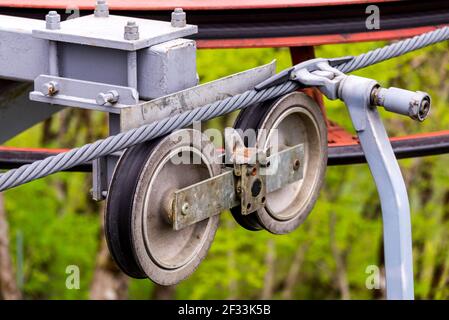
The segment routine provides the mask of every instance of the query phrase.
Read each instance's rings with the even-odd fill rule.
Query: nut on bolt
[[[60,24],[61,18],[59,14],[55,11],[49,11],[49,12],[45,17],[46,25],[46,29],[52,30],[56,30],[60,29]]]
[[[109,10],[107,2],[104,0],[97,0],[96,7],[95,6],[94,16],[97,17],[108,17],[109,15]]]
[[[128,21],[124,28],[124,39],[127,40],[138,40],[139,38],[139,28],[136,22],[134,21]]]
[[[181,212],[183,215],[187,215],[189,213],[189,209],[190,209],[189,203],[185,202],[184,202],[181,208]]]
[[[183,10],[182,8],[175,8],[171,15],[171,23],[172,27],[179,27],[177,28],[185,27],[186,25],[186,14]]]
[[[42,87],[42,92],[47,96],[52,96],[59,92],[59,86],[57,82],[55,81],[49,81],[51,82],[44,83]]]
[[[119,93],[115,90],[111,90],[105,93],[99,93],[97,97],[96,96],[96,101],[98,105],[102,106],[108,103],[110,103],[112,104],[117,102],[119,98]]]

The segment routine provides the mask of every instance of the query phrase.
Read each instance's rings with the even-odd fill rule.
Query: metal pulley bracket
[[[218,214],[225,210],[241,205],[243,214],[248,214],[265,204],[265,195],[303,178],[304,144],[298,144],[271,155],[262,161],[257,161],[253,164],[245,163],[237,164],[232,168],[224,168],[224,172],[216,176],[174,192],[172,202],[170,218],[174,230],[178,230]]]
[[[235,178],[236,191],[237,195],[240,199],[241,211],[241,215],[247,215],[264,206],[266,198],[266,181],[265,176],[260,174],[261,166],[259,162],[252,164],[235,164],[233,169]]]

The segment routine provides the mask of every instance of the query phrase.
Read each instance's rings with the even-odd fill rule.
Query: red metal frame
[[[360,33],[344,34],[317,35],[293,37],[266,38],[248,39],[227,39],[197,40],[197,44],[198,48],[210,49],[215,48],[251,48],[274,47],[287,47],[310,46],[329,44],[362,42],[367,41],[375,41],[399,39],[410,37],[442,27],[444,25],[439,25],[437,26],[430,26],[402,29],[379,31],[373,31]]]
[[[147,11],[166,10],[171,10],[176,7],[181,7],[186,10],[218,10],[241,9],[262,9],[279,8],[324,6],[339,5],[362,4],[369,4],[387,2],[396,2],[399,0],[274,0],[223,0],[219,1],[215,0],[173,0],[169,1],[159,0],[108,0],[109,7],[113,10],[134,10],[138,11],[143,10]],[[77,7],[81,10],[89,10],[94,8],[95,4],[94,0],[0,0],[0,6],[6,7],[23,8],[62,9]]]

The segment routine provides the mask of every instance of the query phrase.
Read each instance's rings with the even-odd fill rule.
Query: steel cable
[[[0,192],[8,189],[93,160],[100,157],[105,156],[132,146],[164,135],[192,124],[194,122],[207,120],[289,93],[297,89],[299,84],[291,81],[259,91],[252,90],[185,112],[178,115],[155,122],[87,144],[81,147],[72,149],[66,152],[37,161],[6,172],[0,175]],[[449,39],[449,28],[445,27],[415,37],[400,41],[390,45],[357,56],[348,62],[335,67],[341,71],[346,73],[393,58],[429,45]]]

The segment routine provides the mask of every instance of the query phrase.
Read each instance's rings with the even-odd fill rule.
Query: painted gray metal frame
[[[413,261],[411,227],[409,202],[405,183],[395,155],[376,107],[371,105],[371,93],[378,84],[373,80],[349,75],[341,84],[339,95],[347,106],[377,188],[380,197],[382,212],[387,295],[387,299],[414,299]]]
[[[197,33],[198,29],[196,25],[186,25],[183,27],[173,27],[170,22],[113,15],[106,17],[95,17],[95,15],[88,15],[81,17],[61,22],[61,28],[56,30],[46,29],[45,24],[40,27],[34,28],[32,32],[34,37],[52,41],[72,43],[90,46],[102,47],[127,51],[135,51],[171,40],[191,35]],[[131,20],[136,23],[139,29],[139,39],[131,40],[124,39],[124,26]]]
[[[39,75],[34,82],[34,90],[30,94],[30,100],[53,104],[57,104],[74,107],[83,108],[114,113],[120,113],[120,108],[130,105],[136,105],[139,101],[139,95],[136,89],[129,87],[118,86],[102,83],[52,76],[44,75]],[[108,102],[103,105],[99,105],[96,100],[97,96],[101,93],[106,93],[114,90],[118,95],[117,100],[114,104]],[[58,84],[58,92],[54,95],[50,95],[46,92],[45,85],[52,82]]]
[[[387,297],[389,299],[414,299],[413,270],[412,242],[411,233],[410,210],[406,186],[391,144],[376,107],[373,102],[379,93],[379,84],[374,80],[351,75],[349,76],[332,67],[332,61],[324,59],[309,60],[303,69],[300,64],[290,70],[286,77],[296,80],[304,85],[317,86],[328,98],[333,100],[338,98],[344,101],[348,109],[377,188],[382,208]],[[387,104],[375,103],[383,106],[390,111],[411,116],[409,107],[417,103],[416,99],[420,100],[418,108],[412,108],[417,114],[422,107],[421,103],[427,100],[429,104],[425,114],[420,120],[424,120],[430,109],[430,101],[428,95],[423,93],[418,95],[410,91],[402,90],[401,96],[394,99]]]

